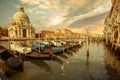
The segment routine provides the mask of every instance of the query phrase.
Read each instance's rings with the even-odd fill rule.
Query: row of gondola
[[[22,71],[23,69],[23,62],[22,64],[23,59],[29,58],[34,59],[41,59],[45,60],[43,59],[47,60],[45,59],[51,60],[49,59],[56,60],[56,55],[59,55],[64,57],[65,58],[67,57],[63,55],[60,55],[64,52],[70,52],[68,51],[73,49],[71,48],[80,47],[81,47],[82,44],[78,42],[60,43],[62,44],[58,46],[56,45],[51,43],[47,44],[46,43],[30,42],[30,45],[32,46],[29,46],[22,42],[19,43],[23,45],[21,46],[19,46],[13,43],[11,43],[10,48],[10,50],[7,49],[2,46],[0,46],[0,57],[1,63],[5,65],[11,69],[18,70],[18,71]]]

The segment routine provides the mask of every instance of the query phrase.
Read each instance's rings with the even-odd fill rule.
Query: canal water
[[[9,77],[10,80],[120,80],[120,61],[119,57],[117,57],[107,49],[103,43],[90,43],[89,47],[89,51],[86,50],[86,46],[84,45],[80,48],[75,48],[63,53],[64,54],[56,56],[54,60],[44,60],[30,59],[26,59],[24,62],[24,72],[16,72],[12,73]],[[2,42],[1,44],[3,44]]]

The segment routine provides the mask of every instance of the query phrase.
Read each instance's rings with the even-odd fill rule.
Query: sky
[[[18,7],[21,3],[22,4],[24,8],[27,15],[28,15],[32,25],[33,25],[37,33],[38,32],[42,30],[53,30],[57,29],[66,28],[71,30],[74,32],[84,33],[87,31],[89,31],[91,33],[96,33],[100,34],[103,33],[104,26],[104,22],[105,18],[106,17],[108,13],[111,8],[111,0],[0,0],[0,26],[7,26],[12,20],[13,15],[18,11]]]

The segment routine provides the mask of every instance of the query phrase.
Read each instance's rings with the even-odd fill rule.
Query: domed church
[[[24,10],[23,6],[19,6],[19,11],[18,11],[13,15],[13,19],[12,19],[11,23],[9,23],[8,27],[7,25],[8,29],[8,33],[9,37],[20,38],[31,38],[35,37],[35,30],[31,24],[31,23],[28,16],[27,15]]]

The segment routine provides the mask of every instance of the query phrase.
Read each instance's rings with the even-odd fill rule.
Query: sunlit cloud
[[[42,11],[36,11],[35,13],[40,15],[45,15],[46,13]],[[43,16],[43,17],[44,17],[45,16]]]
[[[27,11],[25,12],[29,13],[33,13],[34,11],[34,9],[29,9],[31,8],[25,10]]]
[[[47,6],[42,4],[38,6],[39,8],[44,9],[49,9],[49,6]]]
[[[38,20],[37,18],[37,21],[42,24],[38,24],[47,28],[46,29],[52,26],[53,28],[53,25],[56,29],[58,26],[62,26],[72,28],[80,28],[84,26],[89,26],[87,25],[95,24],[95,23],[94,23],[95,21],[98,21],[100,21],[95,19],[97,18],[100,19],[104,18],[105,15],[109,10],[111,6],[111,2],[107,0],[100,1],[96,0],[88,0],[90,1],[86,0],[50,0],[52,1],[46,0],[36,0],[38,1],[30,0],[21,0],[21,2],[27,4],[36,5],[38,6],[38,10],[34,13],[37,13],[40,17],[41,19],[42,17],[42,20]],[[29,9],[31,10],[27,10],[30,12],[32,12],[32,9]],[[43,18],[45,17],[47,16],[47,18]],[[41,16],[42,14],[43,16],[43,17]],[[103,16],[103,17],[100,16],[104,15]],[[94,22],[91,22],[93,21],[94,21]],[[98,23],[96,22],[96,24]],[[95,25],[93,25],[95,26],[97,26]],[[82,28],[81,30],[83,30]],[[43,20],[44,19],[46,20]]]
[[[66,28],[71,29],[77,32],[85,32],[87,27],[92,33],[92,31],[95,32],[94,30],[99,28],[95,28],[99,26],[100,26],[100,30],[99,32],[102,32],[102,28],[104,25],[103,26],[104,19],[111,7],[111,0],[18,0],[18,3],[21,3],[25,9],[26,14],[28,15],[31,21],[31,25],[32,23],[36,30],[36,31],[44,29],[51,29],[49,30],[60,28]],[[13,7],[17,10],[18,9],[18,5],[15,3]],[[14,12],[16,12],[15,10]]]
[[[23,3],[30,4],[31,5],[35,4],[39,4],[40,0],[19,0]]]
[[[61,23],[64,19],[62,17],[58,16],[52,18],[49,20],[51,20],[50,24],[52,25],[56,25]]]

